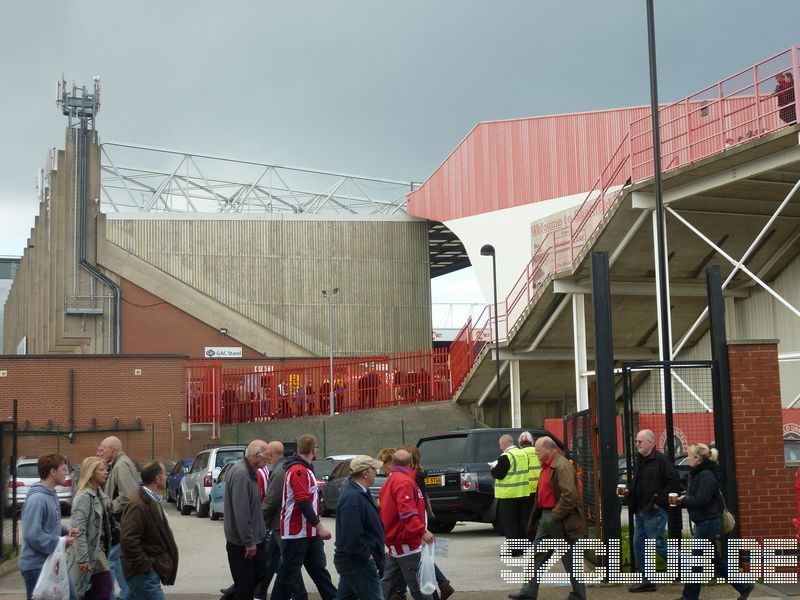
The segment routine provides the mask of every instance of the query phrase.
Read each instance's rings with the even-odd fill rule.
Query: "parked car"
[[[217,520],[224,515],[225,480],[227,475],[236,461],[231,461],[225,465],[214,484],[212,486],[209,495],[209,518],[212,520]]]
[[[28,491],[32,485],[40,481],[37,467],[38,457],[22,457],[17,460],[16,467],[17,478],[16,483],[16,504],[13,504],[13,497],[14,487],[9,475],[7,487],[7,505],[10,510],[22,508]],[[62,516],[70,516],[74,491],[72,475],[69,475],[63,486],[56,486],[55,491],[61,504]]]
[[[228,463],[237,461],[243,457],[245,446],[222,446],[201,451],[195,456],[192,466],[181,482],[176,503],[181,515],[188,515],[194,509],[198,518],[207,517],[209,512],[209,493],[214,483],[222,470]]]
[[[333,469],[320,493],[320,514],[323,516],[330,516],[335,514],[337,505],[340,497],[343,486],[351,474],[350,468],[351,458],[348,458],[343,461],[339,462]],[[380,489],[387,479],[383,473],[379,472],[374,483],[369,489],[372,496],[379,506],[379,493]],[[333,462],[327,460],[323,462]]]
[[[193,458],[189,457],[180,459],[168,471],[166,490],[166,498],[168,502],[176,502],[179,492],[181,481],[185,475],[189,472],[193,463]]]
[[[496,531],[501,532],[496,512],[496,502],[494,496],[494,480],[491,476],[489,463],[495,461],[500,454],[498,443],[501,435],[510,434],[516,440],[524,429],[516,428],[501,429],[475,429],[454,431],[423,437],[417,443],[421,456],[421,462],[427,473],[426,484],[435,518],[429,522],[429,531],[436,533],[446,533],[452,531],[457,521],[492,523]],[[563,451],[563,443],[549,432],[542,429],[528,429],[535,440],[543,436],[550,436]]]

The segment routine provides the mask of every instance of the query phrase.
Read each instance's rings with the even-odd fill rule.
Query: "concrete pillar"
[[[521,400],[520,385],[519,360],[509,360],[510,372],[510,384],[511,406],[511,427],[521,427]]]
[[[586,328],[585,319],[585,313],[584,294],[573,294],[572,298],[574,351],[575,357],[574,363],[575,375],[576,410],[581,411],[589,408],[589,402],[588,381],[584,374],[587,370]]]

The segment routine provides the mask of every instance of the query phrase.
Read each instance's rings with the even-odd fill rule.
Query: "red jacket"
[[[426,504],[422,493],[416,483],[414,471],[406,467],[399,467],[395,466],[392,470],[387,480],[380,490],[380,516],[385,532],[385,543],[390,555],[397,557],[415,553],[420,551],[423,536],[427,529]]]

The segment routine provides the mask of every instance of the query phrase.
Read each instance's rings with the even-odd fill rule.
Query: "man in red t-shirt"
[[[415,472],[411,469],[412,457],[408,451],[398,449],[393,456],[393,466],[388,478],[380,491],[380,516],[385,532],[385,542],[387,550],[384,574],[381,583],[384,597],[388,598],[391,593],[400,587],[400,582],[404,579],[414,600],[427,600],[433,597],[420,592],[417,571],[420,562],[422,543],[433,543],[434,536],[427,528],[426,504],[422,493],[416,483]]]
[[[289,600],[293,583],[300,576],[303,565],[314,582],[323,600],[333,600],[336,595],[336,589],[326,568],[323,540],[331,540],[331,533],[321,522],[319,516],[318,487],[311,462],[315,460],[318,447],[316,438],[312,435],[306,434],[297,439],[297,454],[285,460],[285,473],[280,524],[280,536],[284,545],[272,595],[270,600]]]

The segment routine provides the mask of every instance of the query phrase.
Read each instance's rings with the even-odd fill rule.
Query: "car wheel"
[[[327,505],[324,499],[325,498],[321,498],[319,503],[320,511],[320,516],[328,517],[333,516],[334,512],[327,508]]]
[[[220,516],[220,513],[216,512],[213,507],[213,506],[210,502],[209,505],[209,516],[210,520],[215,521],[219,520]]]
[[[179,491],[176,503],[181,515],[189,515],[191,511],[191,505],[185,504],[183,501],[183,495]]]
[[[69,517],[71,514],[71,505],[63,505],[61,511],[62,517]]]
[[[204,518],[208,516],[209,508],[209,503],[205,504],[201,503],[199,491],[196,496],[195,505],[196,514],[197,518]]]
[[[455,522],[445,522],[433,520],[428,523],[428,530],[433,533],[440,533],[438,534],[450,533],[454,528],[456,524]]]

